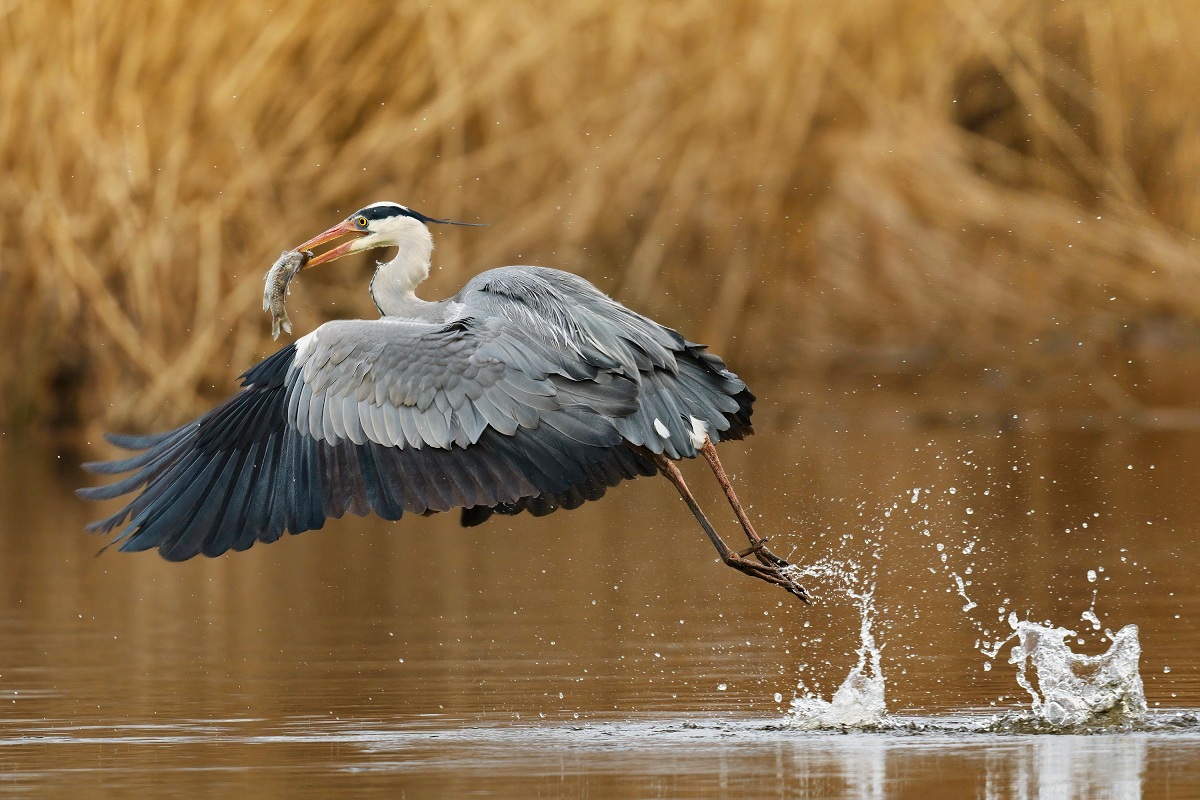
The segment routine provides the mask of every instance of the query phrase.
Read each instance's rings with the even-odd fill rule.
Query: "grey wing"
[[[102,533],[126,524],[118,538],[124,551],[157,548],[167,559],[182,560],[202,553],[210,556],[323,526],[325,518],[372,511],[388,519],[447,510],[505,508],[541,497],[539,508],[580,495],[596,496],[619,480],[653,473],[653,465],[627,448],[611,419],[635,409],[636,386],[626,378],[571,362],[562,353],[501,321],[464,320],[442,325],[388,320],[330,322],[248,371],[242,391],[201,418],[157,437],[113,437],[116,444],[145,452],[124,460],[87,465],[95,473],[134,473],[116,483],[79,491],[87,499],[107,499],[138,491],[137,496],[115,514],[89,527]]]
[[[584,441],[609,446],[621,440],[611,421],[636,410],[636,387],[632,380],[607,373],[601,366],[587,364],[502,319],[466,318],[451,323],[431,323],[385,317],[379,320],[330,322],[298,341],[295,359],[289,370],[287,420],[295,429],[333,446],[347,439],[357,445],[372,442],[402,449],[465,447],[475,444],[488,428],[509,436],[545,425],[572,431]],[[570,419],[587,418],[588,430],[576,430]]]
[[[467,312],[510,321],[556,350],[575,353],[580,365],[594,365],[636,382],[635,411],[612,420],[625,441],[674,458],[694,457],[705,435],[714,442],[750,435],[753,394],[719,357],[669,329],[609,298],[584,279],[570,273],[539,267],[508,267],[484,272],[472,279],[457,298]]]

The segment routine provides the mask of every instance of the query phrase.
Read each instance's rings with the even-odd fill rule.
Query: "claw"
[[[781,577],[786,581],[788,585],[784,586],[786,590],[797,597],[803,602],[808,605],[812,605],[814,601],[812,597],[803,586],[802,586],[788,573],[794,568],[788,565],[788,567],[781,571]]]
[[[779,579],[779,583],[784,589],[793,594],[807,604],[812,604],[813,600],[811,596],[804,587],[800,585],[795,576],[799,571],[795,566],[764,549],[756,555],[765,563],[770,560],[770,568],[773,568]]]
[[[778,570],[781,586],[787,591],[797,597],[803,602],[808,605],[813,604],[813,599],[806,589],[802,586],[793,578],[791,574],[794,569],[791,565]]]
[[[807,604],[812,604],[812,598],[804,587],[799,584],[793,576],[795,569],[790,563],[774,557],[782,566],[766,563],[758,563],[746,560],[737,554],[729,553],[724,562],[728,565],[748,575],[781,587]]]

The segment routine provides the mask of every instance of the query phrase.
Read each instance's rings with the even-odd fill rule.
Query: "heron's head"
[[[300,245],[294,250],[303,251],[346,236],[354,236],[352,240],[341,244],[311,258],[304,266],[308,268],[329,262],[350,254],[381,247],[402,247],[415,241],[428,241],[429,235],[426,225],[432,223],[476,226],[480,224],[432,218],[401,205],[390,202],[378,202],[360,209],[338,224]]]

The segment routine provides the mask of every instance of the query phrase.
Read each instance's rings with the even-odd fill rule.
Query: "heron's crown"
[[[433,223],[469,226],[481,226],[481,223],[469,223],[446,219],[433,218],[397,203],[384,201],[369,205],[350,215],[349,219],[355,219],[361,216],[373,221],[401,217],[408,217],[425,224]]]
[[[352,214],[351,218],[362,216],[370,220],[379,220],[402,216],[407,216],[418,220],[424,223],[432,220],[425,215],[393,202],[378,202],[367,206]]]

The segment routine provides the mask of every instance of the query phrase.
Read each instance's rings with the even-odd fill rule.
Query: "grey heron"
[[[395,258],[379,264],[369,287],[380,319],[329,321],[243,373],[241,391],[199,418],[168,432],[147,436],[109,435],[111,443],[139,453],[125,459],[85,464],[95,474],[133,473],[110,484],[78,490],[85,499],[102,500],[138,492],[120,511],[87,527],[102,534],[126,525],[113,542],[128,552],[155,548],[169,561],[211,556],[323,527],[326,519],[372,512],[387,520],[460,508],[463,526],[480,525],[492,515],[546,514],[594,500],[624,480],[661,473],[672,482],[727,565],[809,600],[791,565],[767,549],[740,503],[714,449],[714,443],[750,435],[753,394],[720,358],[675,332],[623,306],[575,274],[547,268],[514,265],[479,273],[450,299],[429,303],[414,292],[429,273],[433,246],[431,223],[464,224],[430,217],[393,202],[370,204],[295,249],[302,252],[350,236],[348,240],[308,259],[305,270],[371,248],[397,247]],[[727,545],[701,510],[674,462],[702,455],[710,465],[750,544],[739,552]]]

